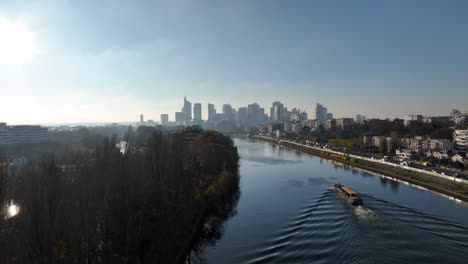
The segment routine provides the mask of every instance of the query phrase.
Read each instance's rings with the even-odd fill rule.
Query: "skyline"
[[[8,44],[0,45],[0,83],[1,88],[0,121],[13,124],[34,123],[124,122],[137,119],[140,113],[149,119],[158,120],[161,113],[168,113],[171,121],[181,106],[180,99],[186,96],[193,103],[202,103],[202,117],[206,120],[208,103],[214,103],[218,112],[226,102],[236,108],[255,102],[266,108],[278,100],[289,107],[308,108],[309,116],[313,116],[316,101],[325,104],[338,117],[353,117],[360,113],[368,117],[391,118],[412,114],[447,115],[454,108],[467,112],[468,54],[468,19],[465,14],[468,4],[464,1],[393,1],[389,3],[328,1],[314,2],[299,1],[292,5],[274,1],[267,5],[259,1],[215,2],[178,0],[180,1],[130,2],[113,5],[83,1],[78,2],[50,1],[46,5],[30,1],[1,1],[0,6],[0,42]]]
[[[183,100],[180,103],[181,106],[178,111],[171,113],[168,112],[160,113],[156,116],[142,112],[132,119],[127,120],[89,121],[67,122],[43,122],[31,123],[9,122],[2,120],[0,122],[4,122],[13,125],[24,125],[28,124],[41,125],[65,125],[100,124],[98,125],[113,123],[129,124],[134,122],[141,123],[141,119],[144,117],[145,122],[150,120],[156,122],[160,122],[161,115],[168,115],[168,122],[175,122],[176,118],[176,113],[184,111],[185,102],[187,102],[191,105],[190,110],[193,114],[191,120],[195,120],[194,115],[196,105],[201,105],[201,121],[207,121],[208,119],[209,105],[214,105],[214,110],[218,113],[222,113],[225,105],[231,106],[233,110],[237,111],[241,108],[247,108],[248,105],[253,104],[258,104],[257,102],[252,102],[248,104],[236,106],[227,102],[221,104],[193,102],[191,99],[184,96]],[[392,120],[399,117],[401,119],[409,115],[420,115],[424,117],[439,116],[450,116],[453,110],[461,110],[453,108],[449,112],[438,115],[432,115],[428,113],[406,113],[400,116],[390,116],[384,117],[372,116],[367,116],[360,113],[349,113],[345,116],[338,116],[330,112],[327,113],[332,114],[332,118],[338,119],[341,118],[350,118],[355,119],[359,116],[369,119],[387,119]],[[335,111],[326,105],[320,102],[315,102],[311,108],[307,107],[306,111],[296,106],[283,104],[288,110],[296,109],[307,113],[309,117],[308,120],[316,120],[316,105],[324,106],[329,111]],[[282,103],[281,101],[277,100],[266,105],[259,104],[259,106],[264,109],[266,115],[270,118],[270,108],[277,102]],[[461,112],[466,112],[462,110]]]

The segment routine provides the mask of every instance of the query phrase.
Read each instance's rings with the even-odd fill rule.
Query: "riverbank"
[[[410,168],[404,168],[397,166],[367,160],[367,158],[360,158],[359,156],[351,155],[334,151],[312,147],[284,140],[261,136],[254,136],[255,139],[280,145],[323,158],[336,161],[350,166],[360,168],[372,172],[381,174],[417,185],[428,189],[437,192],[468,202],[468,186],[467,184],[428,174],[419,172]]]

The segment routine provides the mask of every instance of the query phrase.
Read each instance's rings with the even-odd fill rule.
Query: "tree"
[[[420,158],[417,152],[413,151],[411,151],[411,160],[419,160]]]
[[[383,155],[387,154],[388,150],[387,141],[384,139],[380,141],[379,149],[381,154]]]
[[[455,161],[457,162],[453,162],[449,163],[450,167],[457,169],[459,169],[461,172],[464,168],[465,170],[465,165],[461,162],[459,161]]]

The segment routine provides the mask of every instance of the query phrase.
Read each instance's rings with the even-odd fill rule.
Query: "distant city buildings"
[[[194,106],[194,120],[197,121],[202,121],[202,107],[201,103],[195,103]]]
[[[9,126],[5,123],[0,123],[0,145],[10,144],[34,143],[48,141],[48,128],[37,125],[19,125]]]
[[[422,122],[423,118],[423,116],[421,115],[406,115],[404,119],[404,124],[405,126],[409,126],[413,124],[418,122]]]
[[[161,114],[160,116],[160,120],[161,124],[166,125],[169,123],[169,119],[168,114]]]
[[[183,112],[176,112],[175,115],[175,120],[177,124],[181,124],[187,120],[186,114]]]
[[[250,125],[265,123],[266,123],[265,111],[264,108],[261,108],[258,103],[252,103],[254,104],[249,104],[247,108],[247,124]]]
[[[224,104],[223,107],[223,120],[235,121],[234,120],[234,115],[233,110],[230,104]]]
[[[216,110],[214,106],[214,104],[208,104],[208,120],[210,121],[214,121],[216,114]]]
[[[333,119],[333,114],[328,112],[327,108],[322,105],[318,103],[317,102],[315,112],[316,116],[316,120],[320,121],[331,120]]]
[[[361,123],[365,121],[366,120],[366,116],[360,115],[362,114],[357,114],[356,117],[356,119],[355,119],[357,123]]]
[[[238,122],[242,124],[243,125],[245,125],[247,121],[247,118],[248,114],[247,107],[242,107],[238,108]]]
[[[144,118],[143,114],[140,114],[140,123],[144,123]]]
[[[457,125],[459,125],[463,123],[468,121],[468,112],[464,113],[463,113],[456,109],[453,109],[450,116],[451,120],[452,121]]]
[[[192,120],[192,106],[191,102],[189,102],[184,96],[184,104],[182,109],[182,113],[186,116],[182,116],[180,115],[181,119],[182,118],[184,119],[180,121],[188,121]]]
[[[284,116],[284,105],[278,101],[274,102],[270,110],[270,115],[271,121],[276,122],[282,121]]]
[[[336,119],[336,127],[342,129],[348,126],[351,126],[354,122],[355,121],[351,118],[338,118],[340,119]]]
[[[333,129],[344,130],[354,124],[361,124],[367,120],[366,116],[358,114],[353,118],[347,117],[335,118],[324,105],[317,103],[315,109],[315,119],[308,119],[307,113],[296,108],[289,109],[279,101],[272,102],[268,115],[258,103],[249,104],[245,107],[233,108],[231,104],[223,104],[221,113],[217,112],[214,104],[209,103],[207,120],[202,120],[202,103],[194,103],[192,120],[192,103],[184,96],[184,104],[181,112],[175,112],[175,125],[199,125],[207,129],[214,129],[224,132],[238,132],[253,131],[269,133],[271,135],[305,135],[310,132]],[[427,155],[442,157],[446,155],[452,155],[450,151],[464,151],[468,149],[467,145],[466,132],[455,131],[453,142],[446,139],[429,138],[424,136],[411,138],[403,138],[397,139],[370,134],[364,136],[364,145],[378,148],[384,141],[388,150],[397,148],[408,149],[412,151],[428,153]],[[453,110],[450,116],[436,116],[406,115],[403,119],[395,118],[392,124],[409,126],[424,123],[450,125],[450,122],[462,124],[467,121],[468,115],[457,110]],[[161,114],[161,124],[171,124],[167,114]],[[465,124],[458,127],[466,127]]]

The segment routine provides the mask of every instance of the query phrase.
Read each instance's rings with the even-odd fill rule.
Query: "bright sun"
[[[24,62],[30,59],[38,53],[38,48],[35,41],[35,34],[27,29],[26,26],[21,23],[15,23],[10,21],[5,18],[0,17],[0,63],[7,63],[16,65],[20,65]]]

